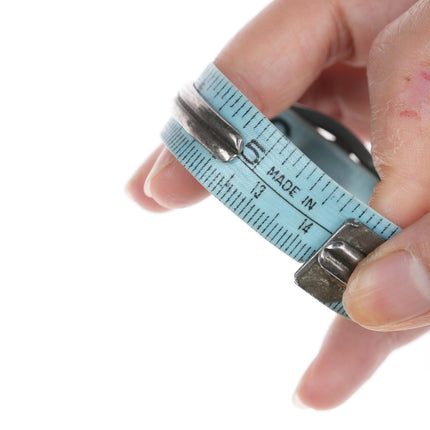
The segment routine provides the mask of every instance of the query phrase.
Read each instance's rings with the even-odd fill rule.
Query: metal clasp
[[[349,278],[358,263],[370,253],[384,242],[383,239],[363,224],[354,220],[348,220],[333,234],[311,258],[301,266],[299,270],[295,273],[295,281],[302,288],[324,303],[328,303],[341,302],[343,294]]]
[[[229,162],[242,152],[243,146],[243,139],[239,132],[214,109],[206,101],[199,93],[193,85],[189,84],[180,91],[175,100],[173,108],[173,115],[186,131],[208,150],[213,155],[219,160],[225,162]]]

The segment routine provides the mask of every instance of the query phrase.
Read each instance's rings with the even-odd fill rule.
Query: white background
[[[195,78],[232,35],[267,2],[258,0],[244,2],[227,0],[137,1],[36,1],[4,0],[0,5],[0,186],[1,194],[0,256],[0,429],[247,429],[428,428],[428,384],[430,380],[426,337],[393,354],[373,378],[348,403],[330,412],[299,411],[291,403],[291,397],[303,371],[316,353],[333,315],[292,283],[297,264],[260,238],[213,198],[189,209],[161,215],[147,214],[124,195],[125,182],[148,153],[159,144],[159,131],[168,116],[171,99],[182,84]]]

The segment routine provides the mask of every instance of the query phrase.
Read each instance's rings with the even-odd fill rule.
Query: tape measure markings
[[[288,200],[266,182],[265,182],[263,178],[256,173],[254,169],[250,168],[245,162],[244,166],[250,170],[253,171],[254,175],[258,178],[268,187],[284,201],[291,206],[297,211],[301,213],[308,218],[325,230],[329,233],[332,234],[333,232],[329,230],[321,224],[315,220],[313,219],[300,209],[291,202]]]
[[[177,141],[169,146],[172,152],[174,152],[188,170],[202,183],[204,183],[208,190],[222,201],[239,216],[267,239],[273,241],[267,231],[262,228],[266,221],[260,225],[252,224],[252,221],[260,210],[265,213],[263,209],[256,204],[256,199],[251,197],[244,196],[237,186],[235,188],[231,181],[236,177],[234,173],[229,176],[230,183],[228,188],[224,191],[225,184],[221,185],[225,180],[225,176],[220,177],[219,188],[213,186],[214,183],[213,176],[221,173],[210,163],[214,161],[213,156],[208,153],[206,156],[200,154],[201,159],[199,163],[204,163],[202,167],[196,171],[193,163],[196,157],[190,157],[186,155],[191,153],[190,148],[195,140],[190,136],[186,140],[182,135],[178,140],[178,133],[172,133],[170,137],[166,136],[166,141]],[[304,261],[306,256],[315,252],[315,247],[307,243],[303,244],[301,239],[294,248],[291,248],[300,237],[299,233],[290,241],[293,235],[292,233],[281,243],[280,243],[289,230],[287,228],[275,244],[279,248],[299,261]],[[293,207],[294,211],[299,211],[304,215],[306,220],[312,221],[330,234],[332,232],[303,212],[292,203],[287,200],[275,189],[254,171],[254,174],[267,189],[271,189],[280,199]],[[299,244],[302,244],[302,251],[308,244],[308,247],[303,255],[298,252],[293,254]],[[181,126],[177,124],[175,120],[171,120],[171,125],[173,129],[183,130]],[[242,165],[247,167],[248,170],[253,170],[241,159]],[[284,227],[277,231],[277,235],[281,234]],[[280,213],[276,212],[274,216],[280,217]],[[230,199],[237,194],[234,200],[230,202]],[[169,132],[166,126],[165,133]],[[223,190],[223,194],[220,194],[220,190]],[[270,215],[268,221],[271,222]]]
[[[195,87],[203,98],[228,122],[239,131],[243,139],[243,151],[232,161],[225,163],[218,160],[198,142],[174,119],[169,120],[162,133],[162,138],[170,150],[198,181],[242,219],[273,244],[299,262],[308,260],[317,250],[338,228],[345,221],[350,218],[358,219],[386,240],[401,230],[344,189],[318,167],[225,78],[214,65],[210,65],[197,81]],[[326,304],[344,315],[341,303]]]
[[[188,135],[188,140],[182,133],[186,133],[179,124],[176,123],[176,131],[167,140],[177,141],[174,145],[170,145],[170,149],[174,152],[184,165],[200,182],[204,183],[210,192],[215,195],[222,201],[230,199],[231,187],[225,191],[221,196],[216,189],[219,185],[222,190],[221,182],[225,180],[225,176],[222,176],[217,186],[213,187],[214,180],[211,178],[216,174],[221,175],[221,172],[216,169],[213,165],[208,163],[214,162],[214,157],[208,153],[206,157],[199,152],[200,147],[194,147],[194,152],[192,145],[194,139]],[[260,160],[251,167],[246,162],[243,158],[243,156],[239,156],[234,162],[239,161],[258,178],[262,185],[269,189],[296,211],[299,212],[307,219],[320,227],[330,234],[334,231],[323,225],[303,210],[283,196],[283,195],[257,173],[256,169],[261,163],[265,157]],[[320,205],[324,205],[335,196],[337,191],[342,190],[341,194],[337,196],[335,203],[338,204],[347,193],[335,184],[333,188]],[[309,188],[309,190],[314,189],[326,175],[322,172],[319,177]],[[268,150],[266,156],[269,156],[269,150],[273,150],[276,145],[285,137],[280,135],[277,140]],[[251,219],[246,219],[249,212],[242,216],[244,207],[241,212],[236,213],[243,218],[245,222],[250,223]],[[205,163],[198,171],[194,170],[197,154],[200,162],[195,166]],[[353,201],[354,197],[350,196],[349,200],[338,211],[343,212],[349,203]],[[297,165],[303,157],[301,153],[298,158],[291,163],[292,167]],[[239,211],[240,206],[246,199],[245,197],[235,208],[229,207],[235,212]],[[327,182],[321,190],[327,189],[330,184],[334,183],[329,177]],[[308,160],[303,167],[296,174],[304,172],[309,165]],[[364,207],[358,218],[361,219],[368,210],[368,208]],[[291,155],[299,150],[293,147],[286,160],[290,159]],[[365,204],[357,202],[354,211]],[[288,147],[292,143],[286,142],[281,149]],[[281,244],[281,249],[288,253],[288,249],[284,248],[285,244]],[[396,232],[397,228],[395,225],[390,237]],[[311,173],[315,173],[317,167],[313,166]],[[391,223],[380,232],[383,234]],[[230,182],[234,177],[234,173],[230,175]],[[382,221],[380,221],[373,228],[378,227]],[[238,189],[236,186],[233,193],[237,193]],[[246,207],[254,200],[251,198]],[[271,132],[272,137],[276,131]],[[178,135],[182,136],[178,141]],[[373,218],[369,218],[368,223]],[[181,146],[181,150],[177,149]],[[209,176],[205,177],[209,172]],[[238,200],[236,199],[233,204]]]

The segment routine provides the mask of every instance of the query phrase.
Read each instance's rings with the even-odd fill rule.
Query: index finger
[[[350,0],[303,0],[299,2],[292,0],[275,0],[236,35],[214,61],[217,66],[245,96],[249,98],[266,116],[271,117],[277,114],[295,102],[326,67],[338,61],[342,61],[357,65],[366,65],[368,51],[373,39],[382,28],[414,2],[410,0],[401,0],[393,3],[388,0],[382,0],[378,2]],[[207,195],[196,183],[189,193],[190,185],[194,179],[176,160],[170,160],[160,169],[160,163],[151,171],[146,179],[134,176],[134,180],[145,182],[145,192],[162,206],[169,208],[182,207],[188,203],[193,203]],[[166,149],[162,155],[164,160],[170,156]]]

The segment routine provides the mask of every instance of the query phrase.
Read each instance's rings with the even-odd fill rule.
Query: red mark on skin
[[[413,74],[410,74],[405,77],[406,82],[404,91],[400,95],[398,104],[404,108],[399,112],[399,116],[402,117],[416,119],[420,119],[422,110],[424,107],[427,112],[430,105],[430,72],[429,68],[424,70],[420,70]]]
[[[402,117],[411,118],[418,118],[419,116],[417,112],[413,110],[404,110],[400,112],[400,116]]]

